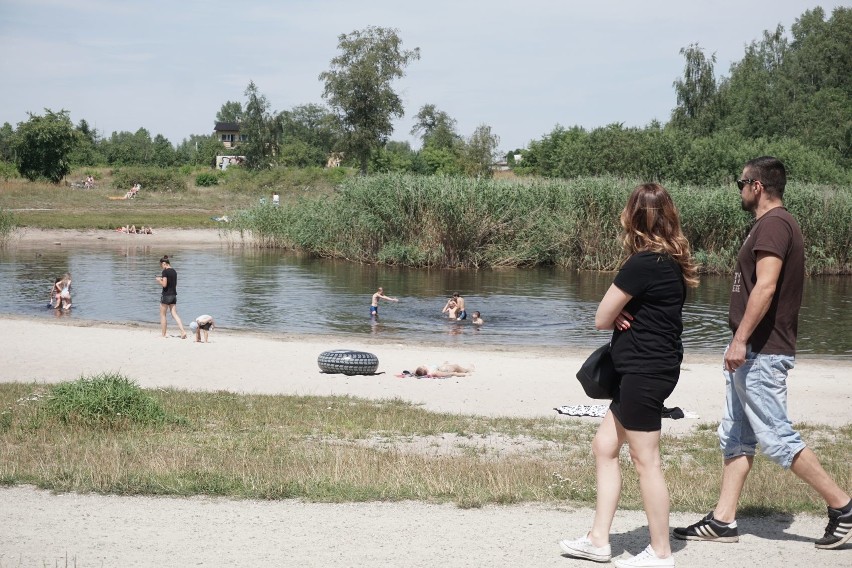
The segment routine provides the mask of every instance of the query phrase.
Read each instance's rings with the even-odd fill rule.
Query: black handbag
[[[615,392],[619,386],[619,375],[616,373],[610,352],[610,344],[607,343],[594,351],[583,364],[576,375],[587,396],[594,399],[612,399]]]

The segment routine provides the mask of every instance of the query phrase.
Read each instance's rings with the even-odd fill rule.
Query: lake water
[[[583,273],[557,268],[464,271],[409,269],[371,266],[319,259],[308,259],[277,251],[222,247],[175,247],[106,245],[52,248],[19,246],[0,249],[0,313],[50,318],[56,317],[117,322],[159,322],[159,287],[154,278],[161,273],[157,259],[168,253],[178,274],[178,312],[186,323],[202,313],[212,314],[221,327],[256,331],[305,334],[375,335],[402,342],[424,341],[447,344],[525,345],[586,347],[603,343],[610,334],[592,329],[596,306],[613,279],[613,273]],[[807,281],[800,321],[799,353],[852,359],[852,317],[852,277],[815,277]],[[730,336],[726,325],[729,277],[703,276],[700,288],[690,291],[685,308],[684,344],[687,352],[721,353]],[[63,316],[46,307],[52,280],[67,270],[73,274],[73,310]],[[458,291],[466,298],[468,312],[480,310],[486,322],[480,329],[467,322],[450,322],[440,312],[451,292]],[[381,285],[387,295],[399,298],[399,303],[381,302],[379,322],[369,318],[370,295]]]

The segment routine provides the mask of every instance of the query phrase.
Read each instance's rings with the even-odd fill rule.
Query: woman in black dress
[[[659,184],[643,184],[634,189],[621,215],[622,237],[626,258],[596,312],[595,327],[600,330],[613,329],[611,352],[616,371],[622,382],[594,439],[592,447],[596,462],[597,493],[596,508],[592,529],[585,537],[560,542],[561,549],[569,555],[604,562],[611,559],[609,533],[620,495],[622,482],[619,460],[620,449],[626,442],[638,474],[645,512],[648,520],[651,544],[637,556],[614,560],[615,566],[674,566],[669,539],[669,494],[662,471],[659,447],[663,403],[677,385],[683,353],[682,342],[682,310],[687,286],[698,286],[697,271],[691,257],[690,246],[681,229],[678,212],[668,192]]]

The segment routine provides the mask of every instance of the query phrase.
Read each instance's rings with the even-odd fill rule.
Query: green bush
[[[203,187],[209,187],[217,185],[219,180],[217,174],[210,172],[204,172],[196,175],[195,182],[196,186]]]
[[[0,159],[0,177],[5,181],[12,179],[16,179],[20,177],[17,167],[13,163],[2,161]]]
[[[178,168],[140,167],[122,167],[112,171],[114,188],[126,190],[131,188],[134,184],[139,183],[144,191],[169,192],[184,192],[187,188],[185,177]]]
[[[91,377],[82,377],[76,381],[60,383],[51,388],[45,400],[44,409],[48,416],[56,418],[65,423],[79,423],[88,425],[109,424],[118,424],[128,421],[141,424],[161,424],[181,421],[168,415],[158,402],[127,377],[115,373],[104,373]]]

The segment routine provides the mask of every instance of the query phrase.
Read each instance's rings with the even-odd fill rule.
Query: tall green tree
[[[44,115],[29,113],[29,120],[19,123],[14,140],[18,171],[29,180],[44,178],[58,184],[71,169],[69,156],[75,145],[75,132],[67,110],[56,112],[46,109]]]
[[[214,169],[216,163],[216,156],[225,153],[225,149],[222,143],[212,134],[202,135],[192,134],[188,139],[184,139],[175,149],[176,162],[180,164],[205,164]]]
[[[396,29],[369,26],[368,28],[339,36],[339,55],[331,60],[331,69],[320,74],[319,79],[325,83],[323,96],[338,115],[344,130],[344,138],[347,149],[358,158],[362,175],[367,173],[371,152],[383,145],[393,131],[392,120],[405,115],[401,99],[391,87],[393,80],[403,77],[405,67],[412,61],[420,58],[419,48],[404,50]]]
[[[462,164],[465,173],[472,176],[481,177],[490,177],[493,173],[492,168],[497,152],[497,148],[499,144],[499,136],[493,134],[490,125],[481,124],[474,132],[464,145],[462,152]]]
[[[101,152],[99,136],[96,129],[92,128],[85,119],[81,119],[75,128],[76,142],[74,148],[68,158],[74,166],[92,166],[101,165],[106,162],[105,158]]]
[[[244,111],[241,103],[236,101],[228,101],[222,105],[222,106],[216,115],[215,121],[218,122],[241,123],[243,119]]]
[[[10,123],[6,122],[0,128],[0,161],[14,162],[15,158],[15,154],[13,141],[15,133],[14,129]]]
[[[717,91],[717,84],[714,72],[714,66],[716,59],[715,53],[708,58],[697,44],[692,44],[685,48],[681,48],[680,53],[685,59],[684,75],[673,83],[677,98],[677,105],[672,113],[671,122],[672,127],[688,130],[698,135],[706,135],[713,130],[719,118],[719,113]]]
[[[328,156],[335,148],[341,137],[340,126],[336,116],[323,105],[311,104],[306,104],[293,107],[290,111],[282,111],[278,116],[282,136],[280,162],[287,165],[300,166],[321,166],[325,164]]]
[[[415,116],[415,122],[410,132],[413,135],[419,135],[424,147],[428,147],[440,149],[452,149],[462,140],[456,131],[457,121],[451,117],[446,112],[439,110],[434,104],[425,104]]]
[[[153,145],[152,160],[155,165],[162,167],[169,167],[175,164],[176,160],[176,156],[175,149],[169,140],[159,133],[153,140]]]
[[[154,161],[154,144],[148,130],[140,127],[135,133],[124,131],[112,133],[109,139],[104,140],[101,145],[107,161],[110,165],[126,166],[131,165],[152,165]]]
[[[240,148],[246,159],[246,165],[252,169],[265,169],[271,167],[279,152],[280,134],[281,130],[280,123],[270,112],[270,105],[266,97],[260,93],[255,83],[251,80],[245,92],[247,99],[241,127],[241,135],[247,135],[247,141],[240,144]]]

